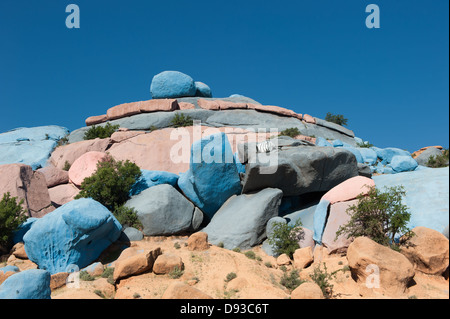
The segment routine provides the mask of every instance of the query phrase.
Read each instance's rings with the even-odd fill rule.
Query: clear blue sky
[[[165,70],[176,70],[186,73],[210,86],[215,97],[226,97],[232,94],[244,94],[264,104],[277,105],[322,118],[329,112],[348,117],[348,126],[358,136],[380,147],[397,147],[411,151],[430,145],[449,146],[449,0],[341,0],[293,0],[289,1],[237,0],[218,1],[214,0],[167,0],[163,1],[143,0],[44,0],[38,1],[0,0],[0,133],[14,128],[47,125],[61,125],[73,130],[83,126],[87,116],[104,114],[108,108],[121,103],[151,99],[149,88],[153,75]],[[376,3],[381,11],[381,29],[369,29],[365,27],[366,5]],[[66,29],[66,5],[77,4],[81,12],[81,29]]]

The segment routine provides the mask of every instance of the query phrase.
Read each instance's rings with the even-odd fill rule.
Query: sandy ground
[[[285,269],[276,265],[276,259],[264,253],[259,246],[252,249],[257,259],[249,259],[243,252],[236,252],[214,246],[205,251],[189,251],[187,245],[187,237],[150,237],[138,242],[132,242],[132,246],[148,250],[160,247],[164,253],[170,253],[181,257],[184,264],[184,271],[182,276],[174,280],[168,275],[157,275],[153,273],[146,273],[120,280],[115,286],[109,284],[105,278],[98,278],[93,281],[80,281],[80,289],[63,287],[52,291],[52,298],[99,298],[132,299],[160,299],[169,285],[175,281],[182,281],[194,287],[216,299],[289,299],[291,291],[280,284],[280,280],[284,273],[294,269],[289,265]],[[386,296],[375,289],[369,289],[357,283],[352,279],[345,256],[323,254],[323,256],[315,255],[316,259],[312,265],[299,271],[300,279],[312,281],[310,277],[316,267],[320,265],[323,271],[325,262],[328,274],[335,272],[335,277],[329,282],[333,285],[332,298],[337,299],[385,298],[408,299],[449,299],[449,281],[442,276],[429,276],[416,271],[415,282],[404,294],[396,296]],[[104,258],[104,264],[111,261],[110,266],[114,266],[113,260],[118,257],[113,252],[108,258]],[[236,277],[227,283],[226,278],[229,273],[235,273]]]

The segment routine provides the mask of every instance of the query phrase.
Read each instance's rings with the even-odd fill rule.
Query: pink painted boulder
[[[245,103],[237,103],[228,101],[220,100],[216,100],[216,101],[219,105],[220,110],[237,109],[247,109],[247,104]]]
[[[53,204],[57,206],[61,206],[73,200],[76,195],[80,192],[80,190],[72,184],[68,183],[69,184],[64,184],[53,187],[48,189],[49,195],[50,195],[50,199]]]
[[[139,102],[140,104],[140,111],[144,113],[145,112],[151,112],[166,111],[164,112],[170,111],[174,111],[179,109],[178,103],[176,99],[155,99],[153,100],[143,101]]]
[[[368,193],[370,187],[375,186],[375,182],[371,179],[366,177],[361,176],[357,176],[346,180],[333,188],[326,193],[322,198],[328,201],[332,204],[339,202],[343,202],[357,198],[361,193],[366,194]]]
[[[288,109],[277,106],[265,105],[261,105],[250,103],[248,105],[247,103],[248,109],[252,109],[263,112],[267,112],[272,113],[283,116],[296,117],[297,114],[293,111]]]
[[[349,201],[343,202],[338,202],[330,206],[330,210],[327,222],[323,233],[322,240],[322,244],[328,249],[328,253],[341,253],[345,252],[352,241],[352,238],[347,238],[347,234],[342,234],[336,238],[336,233],[339,229],[343,225],[347,224],[350,219],[350,215],[347,213],[347,209],[351,206],[357,204],[358,200],[353,200]]]
[[[186,110],[195,109],[195,105],[191,103],[185,102],[178,102],[179,108],[181,110]]]
[[[50,159],[51,163],[56,167],[60,169],[64,168],[66,162],[71,166],[75,161],[75,160],[84,154],[91,151],[104,152],[109,146],[112,143],[110,138],[102,139],[97,138],[93,140],[87,140],[69,144],[67,145],[57,147],[53,152]]]
[[[316,124],[316,122],[315,118],[310,115],[306,114],[303,115],[303,119],[306,123],[315,124]]]
[[[86,126],[90,126],[102,123],[107,121],[107,119],[108,119],[106,114],[103,115],[93,116],[92,116],[88,118],[85,120]]]
[[[9,192],[12,197],[17,197],[18,200],[24,200],[22,207],[31,217],[41,217],[53,209],[51,203],[46,180],[43,174],[39,172],[34,172],[30,166],[23,164],[8,164],[4,165],[0,165],[0,201],[5,193]]]
[[[68,172],[61,169],[53,166],[54,165],[49,165],[49,166],[39,169],[36,171],[43,174],[45,178],[48,189],[49,188],[62,184],[65,184],[69,182]]]
[[[97,152],[88,152],[79,157],[72,165],[68,172],[70,181],[76,186],[80,186],[85,178],[89,177],[96,171],[98,162],[106,158],[107,154],[103,152]]]
[[[213,100],[198,99],[197,103],[202,109],[213,110],[220,110],[220,106],[218,102],[219,101]]]
[[[133,102],[129,103],[126,103],[122,104],[112,107],[107,110],[107,118],[108,120],[112,120],[130,116],[141,113],[140,104],[140,102]]]

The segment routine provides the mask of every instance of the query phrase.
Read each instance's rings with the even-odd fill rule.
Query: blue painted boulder
[[[151,93],[153,99],[175,98],[184,97],[194,97],[197,91],[195,83],[193,79],[189,76],[183,73],[176,71],[165,71],[154,76],[151,85],[150,89]]]
[[[377,156],[381,161],[381,163],[385,165],[391,163],[392,160],[394,156],[411,156],[411,154],[407,151],[401,149],[395,148],[389,147],[391,148],[383,148],[372,147],[371,149],[375,151],[377,155]]]
[[[375,165],[377,161],[377,153],[373,150],[369,148],[358,148],[359,151],[363,159],[363,163],[370,165]]]
[[[372,176],[377,188],[382,189],[385,187],[400,186],[404,186],[407,195],[403,199],[403,204],[407,206],[411,214],[411,218],[408,227],[413,228],[421,226],[433,229],[437,231],[442,232],[449,223],[449,167],[444,168],[437,168],[420,170],[398,174]]]
[[[34,222],[23,238],[25,250],[29,259],[37,264],[39,268],[47,270],[52,274],[63,272],[75,265],[80,269],[92,263],[108,246],[119,238],[122,227],[115,217],[101,204],[91,199],[78,199],[64,205]]]
[[[330,203],[329,201],[325,199],[321,199],[315,210],[313,221],[313,229],[314,233],[313,238],[316,243],[321,244],[322,244],[322,238],[323,234],[326,224]]]
[[[69,133],[68,129],[60,126],[40,126],[42,127],[24,128],[19,128],[0,134],[0,165],[18,163],[29,165],[35,170],[46,166],[48,160],[58,141]]]
[[[207,85],[205,83],[196,81],[195,83],[196,89],[196,95],[197,97],[201,97],[212,98],[212,93],[210,87]]]
[[[315,144],[316,146],[329,147],[333,147],[333,144],[332,144],[325,139],[326,138],[321,137],[317,137],[316,140]]]
[[[357,159],[357,163],[364,163],[364,160],[358,148],[350,147],[345,146],[344,148],[348,150],[355,155],[356,161]]]
[[[15,274],[7,278],[0,286],[0,299],[51,299],[51,295],[50,282],[51,276],[48,271],[39,269],[30,269]]]
[[[233,195],[240,193],[242,188],[235,158],[233,155],[227,136],[223,133],[218,133],[206,137],[193,143],[191,148],[190,165],[189,170],[185,173],[181,174],[178,182],[178,186],[185,195],[190,200],[205,213],[208,217],[212,218],[225,201]]]
[[[395,172],[397,173],[402,172],[406,172],[415,170],[418,166],[418,165],[417,161],[413,159],[410,155],[397,155],[392,158],[390,165]]]
[[[142,175],[140,179],[133,185],[130,191],[130,196],[137,195],[146,189],[150,188],[150,187],[162,184],[168,184],[176,187],[179,176],[173,173],[163,171],[159,171],[141,170]]]

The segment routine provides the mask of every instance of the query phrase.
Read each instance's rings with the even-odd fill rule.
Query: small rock
[[[304,283],[303,283],[294,290],[291,294],[291,299],[324,299],[324,297],[322,291],[319,286],[315,283],[311,282],[306,282]]]
[[[113,277],[116,282],[120,279],[135,275],[138,275],[142,273],[152,271],[154,263],[158,256],[161,255],[161,250],[158,246],[156,249],[135,255],[128,258],[124,259],[119,262],[116,261]]]
[[[160,275],[164,274],[168,274],[173,271],[177,268],[180,270],[184,270],[184,264],[179,256],[174,255],[172,254],[166,253],[157,257],[157,258],[153,266],[153,272],[156,274]]]
[[[281,255],[277,257],[276,261],[278,266],[289,265],[291,264],[291,260],[287,254],[281,254]]]
[[[209,249],[208,236],[208,234],[204,232],[198,232],[190,235],[187,242],[188,244],[188,249],[191,251],[201,251]]]
[[[309,246],[307,247],[298,249],[294,252],[293,257],[293,263],[294,267],[298,269],[302,269],[308,267],[314,261],[312,248]]]

